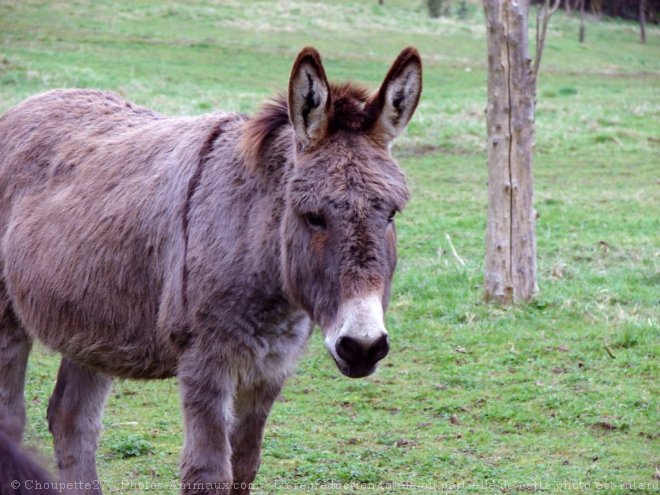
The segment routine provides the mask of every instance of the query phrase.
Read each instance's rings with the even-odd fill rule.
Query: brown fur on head
[[[324,329],[331,324],[341,301],[372,292],[380,293],[386,305],[391,280],[396,261],[396,234],[392,218],[396,212],[402,210],[409,197],[403,174],[385,151],[369,147],[367,139],[347,132],[340,132],[327,139],[324,145],[304,153],[289,182],[282,241],[284,285],[294,298],[302,303]]]

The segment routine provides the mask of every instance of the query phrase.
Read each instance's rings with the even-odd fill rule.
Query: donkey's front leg
[[[267,418],[272,406],[282,387],[282,381],[271,383],[265,382],[242,389],[236,394],[235,407],[236,422],[231,437],[233,477],[234,481],[231,495],[249,495],[250,487],[256,476],[261,460],[261,449],[264,429]]]
[[[108,375],[89,369],[66,358],[62,358],[55,388],[49,402],[47,415],[50,430],[53,436],[56,457],[62,482],[72,484],[71,494],[97,495],[102,493],[96,470],[95,456],[101,427],[101,420],[106,399],[111,387],[112,380]]]
[[[229,494],[232,480],[230,435],[232,426],[234,382],[226,365],[227,361],[209,353],[208,349],[193,349],[187,351],[181,359],[178,373],[184,419],[184,444],[181,461],[181,475],[182,479],[181,494],[186,495],[221,495]]]

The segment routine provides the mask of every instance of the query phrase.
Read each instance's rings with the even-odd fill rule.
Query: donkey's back
[[[134,105],[113,93],[90,90],[54,90],[28,99],[0,116],[0,187],[1,195],[0,214],[3,230],[12,202],[17,195],[24,195],[39,189],[65,187],[90,168],[95,169],[95,174],[100,175],[106,170],[116,177],[122,172],[144,173],[158,164],[157,156],[176,147],[181,140],[181,131],[191,127],[192,122],[199,124],[197,131],[203,133],[204,124],[213,125],[200,119],[176,119],[163,117],[151,110]]]
[[[152,126],[154,122],[164,119],[153,111],[132,105],[115,94],[90,90],[54,90],[28,99],[0,116],[0,187],[3,191],[3,200],[11,199],[14,194],[45,183],[49,177],[62,176],[73,170],[75,164],[82,165],[88,161],[82,158],[95,148],[103,147],[103,143],[96,143],[97,140],[107,141],[117,140],[131,132]]]

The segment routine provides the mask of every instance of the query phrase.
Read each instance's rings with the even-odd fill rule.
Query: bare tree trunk
[[[571,0],[565,0],[565,11],[567,16],[570,16],[571,14]]]
[[[536,273],[535,212],[533,206],[532,153],[534,137],[535,76],[528,51],[528,4],[526,0],[484,0],[487,25],[488,55],[488,99],[487,108],[489,192],[486,246],[485,298],[507,304],[531,299],[537,290]]]
[[[583,43],[585,39],[585,31],[584,16],[585,4],[585,0],[580,0],[580,18],[579,39],[579,43]]]
[[[640,35],[641,43],[645,44],[646,42],[645,22],[645,18],[646,0],[640,0],[639,5],[639,17],[640,31]]]

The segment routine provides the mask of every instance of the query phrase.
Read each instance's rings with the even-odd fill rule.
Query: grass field
[[[639,44],[636,24],[589,20],[585,45],[577,42],[578,21],[559,12],[551,21],[538,92],[535,173],[540,296],[530,305],[505,309],[481,302],[486,209],[485,120],[486,53],[482,11],[474,2],[466,19],[429,19],[419,0],[357,1],[197,1],[193,2],[0,0],[0,112],[30,95],[54,87],[91,87],[115,90],[136,102],[171,114],[197,114],[219,109],[253,112],[264,99],[285,87],[293,57],[302,46],[312,44],[321,50],[330,79],[354,79],[376,88],[398,51],[409,43],[419,48],[425,61],[425,90],[418,113],[393,150],[408,176],[414,200],[398,219],[400,259],[388,321],[393,349],[376,376],[356,381],[342,377],[327,356],[318,333],[276,405],[268,424],[256,493],[395,493],[546,493],[615,494],[660,493],[659,351],[660,329],[660,29],[650,26],[647,46]],[[106,493],[175,493],[182,436],[176,381],[158,382],[116,381],[106,412],[98,460]],[[31,358],[27,395],[29,422],[26,441],[50,460],[53,452],[44,413],[56,374],[59,357],[39,347]],[[449,239],[466,266],[456,261]]]

